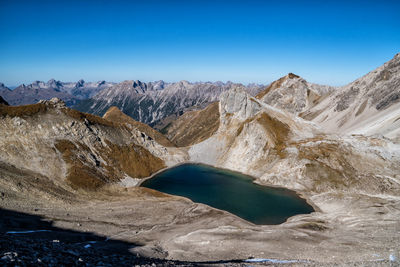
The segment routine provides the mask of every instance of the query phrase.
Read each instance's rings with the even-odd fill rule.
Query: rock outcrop
[[[244,88],[239,87],[235,87],[231,90],[221,94],[220,103],[220,107],[221,115],[224,119],[227,114],[231,114],[241,120],[244,120],[248,118],[253,117],[256,113],[260,111],[262,105],[252,97],[245,92]]]

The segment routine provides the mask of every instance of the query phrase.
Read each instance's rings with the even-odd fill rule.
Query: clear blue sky
[[[156,1],[149,0],[135,1],[79,1],[71,0],[37,1],[0,0],[0,81],[8,85],[15,85],[53,78],[64,81],[75,81],[81,78],[88,81],[106,80],[111,81],[120,81],[128,79],[177,81],[181,80],[198,81],[227,81],[268,83],[292,71],[312,82],[335,85],[346,84],[387,61],[400,51],[400,1],[259,1],[220,1],[216,0]]]

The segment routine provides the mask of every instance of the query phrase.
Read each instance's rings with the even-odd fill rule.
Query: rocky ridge
[[[371,72],[351,83],[332,92],[317,105],[300,114],[302,117],[317,123],[327,131],[332,133],[349,134],[378,135],[382,135],[390,139],[400,140],[400,72],[400,54],[396,54],[394,58]]]
[[[72,188],[94,189],[111,182],[118,182],[124,179],[132,179],[146,177],[158,170],[176,163],[173,148],[166,148],[162,146],[132,124],[122,124],[106,120],[89,114],[85,114],[68,108],[60,99],[55,98],[31,105],[14,107],[1,105],[0,114],[2,118],[2,135],[0,139],[0,160],[18,168],[36,172],[46,177],[50,177],[59,185],[66,189],[64,178]],[[177,158],[185,156],[178,153]]]

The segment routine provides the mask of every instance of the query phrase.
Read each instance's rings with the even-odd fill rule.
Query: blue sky
[[[0,0],[0,81],[10,86],[53,78],[64,81],[76,81],[81,78],[88,81],[106,80],[111,81],[120,81],[129,79],[177,81],[181,80],[198,81],[224,81],[268,83],[290,72],[295,73],[312,82],[334,85],[346,84],[389,60],[400,51],[400,1],[236,1],[208,0],[164,1],[74,1],[36,1]]]

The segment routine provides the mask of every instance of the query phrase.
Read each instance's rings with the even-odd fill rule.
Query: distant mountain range
[[[91,113],[102,116],[111,106],[116,106],[123,112],[138,121],[151,125],[155,125],[159,123],[164,119],[171,116],[176,117],[189,110],[201,109],[209,104],[218,100],[221,93],[235,87],[240,86],[253,95],[262,90],[265,86],[252,84],[247,86],[240,84],[229,82],[225,83],[221,82],[203,82],[191,83],[186,81],[182,81],[174,83],[166,83],[163,81],[145,83],[140,81],[125,81],[105,89],[92,98],[83,101],[72,107],[80,111]]]
[[[85,82],[84,80],[80,80],[77,82],[63,82],[52,79],[47,82],[40,81],[36,81],[28,85],[23,84],[12,90],[4,85],[3,83],[0,83],[0,95],[11,105],[23,105],[36,103],[41,100],[48,100],[54,97],[57,97],[65,101],[68,106],[73,105],[84,99],[90,98],[100,91],[113,85],[114,83],[104,81],[94,82]]]
[[[187,144],[191,143],[187,137],[188,132],[182,131],[178,125],[186,125],[185,117],[176,124],[174,121],[188,111],[202,110],[211,103],[218,101],[221,94],[233,88],[240,87],[261,102],[319,124],[328,132],[367,134],[382,134],[391,138],[399,138],[400,116],[398,107],[400,98],[399,69],[400,56],[396,55],[393,59],[370,73],[345,86],[335,87],[310,83],[295,74],[291,73],[273,82],[267,86],[252,84],[246,86],[242,84],[229,82],[199,82],[193,83],[186,81],[168,83],[163,81],[147,82],[129,80],[119,83],[113,83],[104,81],[96,82],[86,82],[82,80],[75,82],[63,82],[52,79],[47,82],[36,81],[28,85],[20,85],[12,91],[0,83],[0,95],[9,105],[20,105],[36,103],[40,100],[57,97],[63,100],[68,106],[83,112],[103,116],[109,108],[114,106],[137,121],[143,122],[163,132],[171,139],[178,140],[184,138]]]
[[[245,86],[241,84],[229,82],[225,83],[221,82],[200,82],[192,83],[184,81],[169,83],[163,81],[147,82],[135,81],[131,80],[118,83],[113,83],[104,81],[96,82],[87,82],[80,80],[77,82],[63,82],[52,79],[47,82],[36,81],[28,85],[21,85],[13,90],[11,90],[0,83],[0,95],[11,105],[23,105],[36,103],[41,100],[48,100],[54,97],[62,99],[68,106],[81,111],[102,116],[110,107],[115,106],[128,115],[138,121],[152,125],[159,123],[163,124],[165,118],[175,118],[187,111],[201,109],[209,104],[218,100],[221,93],[230,89],[236,86],[243,86],[251,95],[255,95],[265,87],[261,85],[252,84]]]

